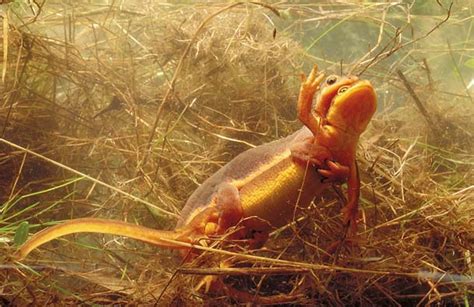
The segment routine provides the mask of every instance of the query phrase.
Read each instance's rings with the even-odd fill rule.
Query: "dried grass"
[[[226,10],[209,20],[200,34],[195,32],[207,17],[226,6],[222,4],[190,5],[147,4],[140,6],[73,4],[75,8],[50,2],[30,7],[14,4],[4,22],[4,76],[0,117],[3,139],[54,160],[56,165],[5,143],[0,143],[0,223],[2,259],[0,298],[4,304],[166,304],[181,305],[236,303],[229,295],[200,293],[193,290],[206,274],[219,275],[226,284],[246,291],[238,294],[243,301],[266,303],[279,301],[301,305],[315,303],[331,305],[465,304],[472,300],[473,202],[472,98],[463,92],[444,92],[421,70],[415,73],[409,65],[416,65],[417,46],[408,51],[400,49],[432,29],[435,36],[447,13],[441,9],[435,23],[412,38],[396,28],[405,15],[391,15],[395,9],[407,14],[411,7],[400,4],[346,5],[279,5],[280,13],[288,19],[278,19],[278,33],[274,33],[275,12],[267,7],[249,4]],[[65,219],[91,216],[123,220],[160,229],[171,229],[187,196],[206,178],[238,152],[287,134],[299,126],[294,117],[299,73],[317,60],[320,65],[338,69],[337,56],[326,55],[316,58],[299,43],[305,23],[320,25],[331,20],[345,21],[351,17],[381,29],[368,53],[343,66],[364,72],[378,87],[381,109],[361,141],[359,160],[363,185],[360,233],[336,251],[329,251],[333,243],[343,238],[338,193],[330,190],[319,198],[293,226],[274,232],[264,249],[253,251],[220,240],[194,260],[181,265],[176,254],[122,238],[103,235],[78,235],[46,244],[23,264],[12,262],[9,257],[15,250],[14,236],[22,222],[28,221],[30,233]],[[393,70],[402,67],[433,118],[437,128],[427,125]],[[451,24],[463,22],[460,11],[448,12]],[[93,182],[56,164],[62,164],[97,179]],[[462,58],[473,47],[470,40],[459,50]],[[314,40],[313,45],[331,35],[330,31]],[[153,141],[149,143],[155,120],[157,125]],[[108,189],[101,181],[126,193]],[[232,266],[218,268],[223,261]],[[388,66],[382,61],[394,58]]]

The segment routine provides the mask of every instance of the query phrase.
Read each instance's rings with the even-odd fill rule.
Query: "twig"
[[[427,122],[432,128],[435,127],[435,126],[428,112],[419,98],[411,86],[410,82],[408,81],[402,71],[398,69],[397,72],[404,85],[413,99],[417,107],[420,112],[424,117]]]
[[[276,267],[254,268],[194,268],[180,268],[176,271],[181,274],[204,275],[224,275],[229,276],[252,275],[276,275],[299,274],[303,274],[311,272],[308,268],[282,267]]]

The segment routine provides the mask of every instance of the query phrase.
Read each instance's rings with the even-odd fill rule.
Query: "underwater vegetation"
[[[296,2],[272,4],[229,2],[112,2],[4,1],[2,15],[2,70],[0,122],[0,249],[2,283],[0,297],[2,304],[141,304],[184,305],[253,303],[394,305],[415,304],[469,305],[473,294],[473,142],[474,46],[472,30],[474,4],[470,2],[433,1],[345,3],[327,0],[316,4]],[[205,181],[240,153],[286,137],[302,127],[297,105],[302,73],[309,73],[315,62],[325,75],[353,75],[370,82],[377,96],[377,110],[355,148],[360,180],[360,192],[356,231],[351,234],[341,210],[351,198],[347,176],[326,183],[325,190],[299,208],[297,214],[268,232],[266,243],[256,246],[231,237],[232,227],[203,242],[199,253],[181,254],[120,236],[85,233],[69,235],[40,246],[20,261],[16,256],[20,247],[37,232],[76,218],[97,218],[119,221],[159,230],[174,230],[187,199]],[[233,173],[257,174],[248,162],[233,167]],[[210,275],[222,288],[204,291]],[[259,181],[265,189],[282,172],[270,172],[272,178]]]

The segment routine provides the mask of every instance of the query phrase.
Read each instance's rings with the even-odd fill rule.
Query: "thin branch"
[[[414,102],[420,112],[424,117],[427,122],[430,126],[431,127],[435,127],[435,126],[428,112],[422,102],[417,95],[413,89],[410,83],[405,76],[401,70],[397,70],[397,73],[402,81],[404,85],[413,99]]]

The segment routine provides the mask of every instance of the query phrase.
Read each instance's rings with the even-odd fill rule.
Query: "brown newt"
[[[356,77],[341,77],[331,76],[325,79],[315,66],[307,78],[303,75],[297,107],[298,117],[304,125],[301,129],[285,138],[259,146],[241,153],[209,178],[195,190],[185,205],[175,230],[171,231],[157,230],[120,221],[92,218],[84,218],[74,219],[45,229],[32,236],[18,251],[18,258],[23,259],[34,249],[43,244],[61,236],[73,233],[86,232],[104,233],[126,236],[159,246],[180,249],[188,248],[171,242],[176,241],[195,243],[204,237],[222,234],[231,227],[240,224],[242,230],[236,236],[242,238],[254,233],[256,244],[262,244],[273,227],[280,227],[294,220],[296,208],[306,206],[320,193],[334,182],[348,182],[348,202],[343,211],[345,222],[350,224],[353,230],[356,226],[360,184],[355,156],[359,135],[363,133],[376,110],[376,94],[369,81],[360,80]],[[313,98],[319,90],[319,96],[313,105]]]

